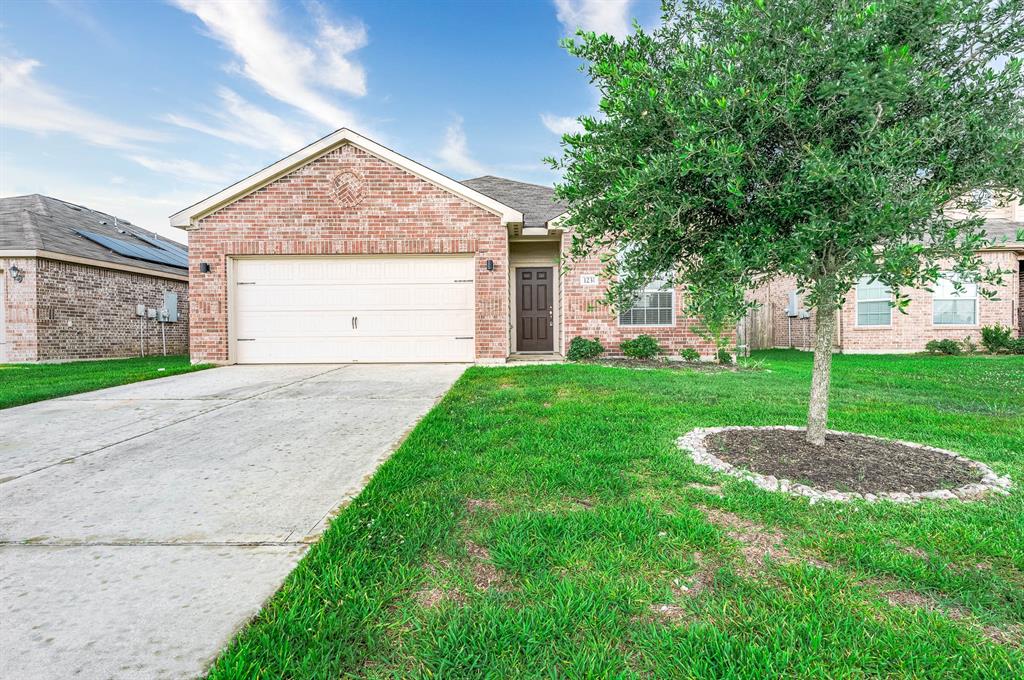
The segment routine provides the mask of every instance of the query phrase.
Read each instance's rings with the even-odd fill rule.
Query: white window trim
[[[973,298],[974,304],[974,323],[967,324],[961,323],[942,323],[936,322],[935,318],[936,314],[935,303],[939,301],[966,300],[971,298],[957,297],[941,298],[937,296],[938,289],[932,294],[932,312],[931,317],[932,327],[949,329],[966,328],[976,328],[980,327],[980,314],[979,297],[976,283],[972,282],[975,287],[975,293]],[[951,280],[951,273],[945,273],[940,277],[940,281],[946,279]]]
[[[618,311],[616,315],[617,319],[617,326],[624,328],[663,328],[674,327],[676,324],[676,291],[674,286],[671,286],[666,289],[663,284],[657,287],[653,287],[649,284],[648,286],[639,291],[640,296],[648,292],[658,292],[660,293],[669,292],[671,296],[671,301],[670,310],[671,320],[669,323],[655,324],[643,323],[645,324],[636,324],[622,323],[622,314],[627,311],[633,308],[632,306],[625,310]]]
[[[875,298],[861,299],[858,290],[860,283],[859,281],[854,287],[855,306],[854,304],[854,328],[871,330],[880,329],[890,329],[893,327],[892,320],[892,312],[893,308],[891,304],[893,296],[891,290],[887,298]],[[883,301],[890,303],[889,316],[889,323],[885,324],[872,324],[864,325],[859,322],[859,302],[881,302]]]

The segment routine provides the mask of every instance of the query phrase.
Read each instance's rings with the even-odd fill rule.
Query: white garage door
[[[428,362],[468,362],[474,360],[474,262],[472,256],[405,256],[301,258],[280,257],[236,260],[233,331],[236,360],[240,363]]]

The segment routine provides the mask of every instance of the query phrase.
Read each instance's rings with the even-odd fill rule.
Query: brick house
[[[187,248],[109,215],[39,194],[0,199],[0,363],[124,357],[162,353],[165,344],[168,355],[188,353],[188,301]],[[170,305],[165,321],[136,314],[139,304],[146,310],[161,310]]]
[[[561,355],[574,335],[597,337],[614,353],[622,340],[642,334],[655,335],[669,352],[692,346],[708,356],[714,350],[691,332],[692,320],[684,318],[678,289],[646,291],[633,309],[617,314],[600,302],[605,289],[598,276],[599,259],[559,266],[571,238],[559,225],[566,208],[555,200],[551,188],[488,176],[459,183],[348,129],[341,129],[239,182],[171,216],[171,225],[188,230],[190,246],[190,348],[193,361],[230,363],[456,361],[502,363],[512,356]]]
[[[959,294],[947,279],[940,281],[933,291],[918,289],[911,291],[911,301],[904,314],[889,306],[890,293],[884,286],[868,280],[861,281],[848,295],[839,313],[835,343],[836,350],[847,353],[901,353],[922,351],[928,341],[937,339],[970,340],[978,344],[981,326],[997,324],[1013,328],[1016,336],[1020,336],[1024,326],[1024,209],[1019,203],[993,207],[987,211],[985,229],[989,238],[996,243],[980,252],[985,268],[998,268],[1008,273],[996,291],[996,300],[979,296],[975,286],[967,285]],[[780,276],[754,291],[751,296],[762,306],[750,315],[755,328],[751,334],[753,347],[813,348],[814,313],[802,310],[794,279]]]

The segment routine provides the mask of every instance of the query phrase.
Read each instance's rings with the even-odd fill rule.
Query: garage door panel
[[[278,337],[296,338],[303,337],[355,337],[373,335],[413,336],[418,335],[440,335],[457,336],[461,334],[471,335],[474,323],[472,310],[427,310],[398,313],[388,311],[362,312],[355,314],[311,314],[304,311],[287,310],[265,312],[255,315],[240,315],[237,327],[237,338]]]
[[[276,258],[239,260],[236,275],[237,281],[259,280],[265,283],[278,283],[284,285],[303,285],[309,283],[332,283],[336,282],[359,283],[371,282],[386,283],[444,283],[456,280],[471,280],[473,276],[473,259],[469,257],[426,257],[364,258],[357,257],[316,259]]]
[[[432,308],[473,310],[474,305],[472,283],[379,284],[355,285],[345,283],[333,284],[310,284],[299,286],[289,286],[259,283],[238,285],[235,299],[236,309],[240,312],[305,309],[325,312],[382,309],[427,309]]]
[[[236,260],[233,308],[233,332],[236,360],[241,363],[324,363],[339,362],[472,361],[475,356],[473,258],[445,256],[353,257],[318,258],[274,257]]]

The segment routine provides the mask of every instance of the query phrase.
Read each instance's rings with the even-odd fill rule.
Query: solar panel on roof
[[[167,241],[160,240],[146,234],[132,232],[128,232],[134,236],[150,244],[159,248],[182,256],[187,259],[188,252],[183,246]]]
[[[135,259],[168,265],[173,267],[187,269],[188,265],[187,255],[185,256],[149,246],[133,243],[93,232],[82,230],[77,230],[78,234],[121,255]]]

